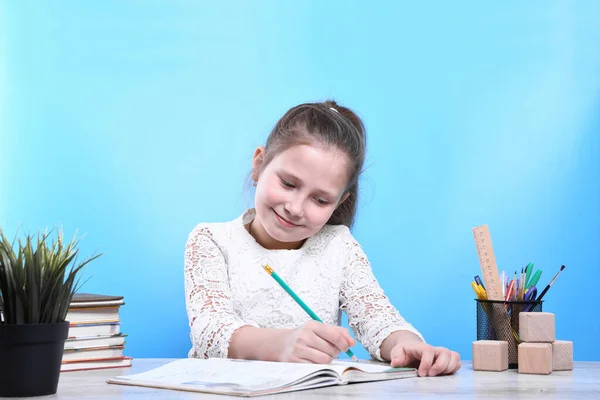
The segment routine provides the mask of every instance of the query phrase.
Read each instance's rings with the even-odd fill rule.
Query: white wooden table
[[[544,399],[600,399],[600,362],[576,362],[574,371],[553,372],[549,375],[522,375],[513,370],[501,372],[487,372],[473,371],[469,361],[463,361],[463,367],[453,376],[406,379],[329,387],[260,397],[268,400],[282,399],[309,400],[330,398],[339,399],[403,399],[407,398],[462,399],[520,399],[538,398],[541,394]],[[61,373],[57,394],[51,396],[39,397],[39,399],[173,399],[216,399],[233,398],[226,396],[108,384],[105,380],[116,375],[138,373],[157,367],[174,359],[134,359],[132,368]]]

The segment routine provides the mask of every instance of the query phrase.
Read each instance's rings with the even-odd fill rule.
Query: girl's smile
[[[289,221],[281,216],[273,209],[272,210],[273,212],[279,222],[285,227],[290,228],[294,228],[299,227],[302,225],[295,224]]]

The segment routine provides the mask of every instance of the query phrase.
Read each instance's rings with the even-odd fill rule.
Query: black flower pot
[[[14,325],[10,324],[0,324],[0,397],[24,397],[48,395],[56,393],[59,379],[65,340],[68,338],[69,321],[59,323]]]

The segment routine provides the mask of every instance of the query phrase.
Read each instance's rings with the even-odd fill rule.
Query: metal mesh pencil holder
[[[477,332],[477,340],[500,340],[508,342],[508,358],[509,368],[513,369],[518,368],[518,346],[521,342],[519,335],[519,312],[542,312],[542,301],[505,301],[483,300],[475,299],[476,303],[476,308],[477,322],[476,326]]]

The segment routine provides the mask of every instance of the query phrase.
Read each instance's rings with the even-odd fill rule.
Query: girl
[[[356,337],[375,359],[390,362],[392,366],[417,366],[420,377],[455,373],[461,366],[459,353],[426,344],[422,336],[411,324],[407,323],[390,303],[374,276],[366,256],[350,231],[356,213],[359,175],[364,162],[366,143],[363,123],[352,111],[331,101],[321,103],[302,104],[291,109],[277,122],[264,147],[258,147],[253,155],[251,176],[256,188],[254,206],[232,221],[221,223],[201,223],[189,234],[185,254],[185,281],[186,303],[193,345],[189,357],[217,357],[292,362],[328,363],[355,344],[347,329],[340,327],[340,312],[344,310]],[[314,322],[263,269],[263,264],[269,264],[324,322]]]

